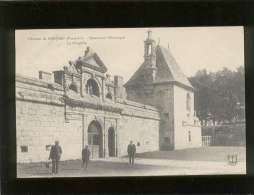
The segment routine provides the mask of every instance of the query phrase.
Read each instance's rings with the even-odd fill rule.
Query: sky
[[[144,50],[144,40],[146,39],[148,29],[152,30],[152,36],[156,43],[169,49],[184,73],[188,77],[193,76],[198,70],[205,69],[212,72],[220,70],[224,67],[234,70],[241,65],[244,65],[244,34],[243,27],[173,27],[169,28],[114,28],[108,29],[104,28],[98,29],[68,29],[18,30],[15,32],[16,62],[16,73],[26,76],[38,78],[38,70],[49,72],[60,70],[71,61],[76,60],[79,56],[83,56],[87,46],[93,49],[99,56],[107,67],[110,75],[123,75],[125,83],[143,62]]]

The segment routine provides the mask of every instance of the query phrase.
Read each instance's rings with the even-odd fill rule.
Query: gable
[[[107,72],[107,69],[105,65],[98,55],[95,53],[93,53],[88,56],[84,56],[84,57],[78,59],[77,62],[78,65],[81,66],[89,68],[103,73]]]
[[[94,66],[99,67],[101,66],[96,62],[97,61],[93,58],[89,58],[91,59],[86,60],[86,64],[87,63]]]

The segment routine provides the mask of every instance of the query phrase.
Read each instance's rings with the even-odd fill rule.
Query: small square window
[[[21,146],[21,152],[28,152],[28,146]]]
[[[140,142],[137,142],[137,146],[140,146]]]
[[[51,145],[46,145],[46,151],[50,151],[51,147]]]
[[[188,141],[191,142],[191,131],[188,131]]]

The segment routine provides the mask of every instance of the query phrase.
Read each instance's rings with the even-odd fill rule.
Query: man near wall
[[[49,160],[51,159],[52,161],[52,174],[57,174],[58,172],[58,167],[62,152],[61,146],[59,145],[59,141],[55,141],[55,145],[52,146],[50,151]]]
[[[87,168],[89,160],[90,155],[90,151],[88,146],[87,144],[85,148],[83,148],[82,153],[82,162],[83,160],[82,166],[83,168]]]
[[[136,152],[136,148],[135,143],[134,145],[132,141],[130,141],[130,145],[129,143],[127,150],[129,159],[129,164],[134,165],[135,154]]]

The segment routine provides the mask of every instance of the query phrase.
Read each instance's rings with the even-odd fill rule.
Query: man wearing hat
[[[59,146],[59,141],[55,141],[55,145],[52,146],[50,151],[49,160],[51,159],[52,161],[52,174],[56,174],[58,173],[58,169],[59,161],[61,157],[62,151],[60,144]]]

